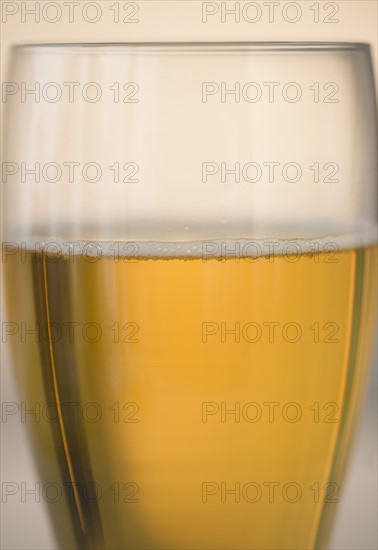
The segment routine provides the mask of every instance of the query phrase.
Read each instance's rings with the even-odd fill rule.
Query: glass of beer
[[[374,320],[377,225],[376,196],[376,108],[369,45],[353,43],[136,43],[132,44],[59,44],[25,45],[14,48],[9,81],[5,83],[6,136],[3,169],[3,266],[5,270],[7,309],[4,336],[11,348],[22,403],[40,415],[26,422],[40,473],[42,492],[51,512],[59,548],[161,550],[323,549],[342,490],[343,473],[369,367]]]

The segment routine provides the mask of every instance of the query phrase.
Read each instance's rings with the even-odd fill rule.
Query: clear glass
[[[9,81],[3,86],[6,120],[3,172],[3,262],[7,292],[6,340],[11,345],[22,401],[30,408],[38,403],[39,421],[31,422],[29,430],[43,485],[51,483],[62,496],[54,502],[46,496],[61,548],[198,549],[283,549],[324,548],[342,487],[343,473],[368,369],[374,319],[377,225],[376,194],[376,107],[369,46],[351,43],[165,43],[159,44],[63,44],[26,45],[14,48]]]

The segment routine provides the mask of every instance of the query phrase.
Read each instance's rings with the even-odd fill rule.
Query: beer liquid
[[[374,325],[376,246],[335,251],[253,257],[186,258],[152,253],[150,257],[124,257],[107,252],[91,257],[80,254],[11,253],[4,263],[8,297],[8,320],[20,328],[7,338],[12,344],[22,400],[31,408],[39,403],[40,421],[27,420],[43,482],[62,487],[62,497],[49,504],[61,547],[161,550],[313,549],[324,544],[333,513],[342,494],[342,471],[369,364],[369,351]]]

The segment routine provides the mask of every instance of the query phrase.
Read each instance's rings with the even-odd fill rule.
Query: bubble
[[[236,239],[209,239],[202,241],[161,242],[136,240],[132,241],[86,241],[70,240],[52,236],[48,237],[44,236],[22,239],[14,239],[8,238],[3,244],[19,245],[20,250],[24,250],[40,252],[54,245],[54,250],[58,250],[61,255],[81,255],[85,252],[87,256],[93,249],[96,253],[100,252],[104,256],[114,257],[114,250],[126,251],[119,256],[129,257],[158,258],[168,257],[173,258],[222,258],[227,251],[227,257],[232,257],[231,251],[235,249],[235,255],[255,257],[272,255],[271,243],[274,242],[273,254],[277,255],[298,253],[305,254],[312,254],[316,252],[354,249],[374,245],[377,241],[377,229],[374,227],[358,233],[309,239],[293,239],[289,240],[269,238],[265,239],[244,238]]]

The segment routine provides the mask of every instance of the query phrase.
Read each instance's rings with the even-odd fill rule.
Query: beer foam
[[[20,250],[30,252],[45,253],[51,256],[57,255],[64,256],[113,257],[134,258],[189,258],[209,259],[214,258],[233,258],[247,257],[254,258],[268,256],[311,254],[325,252],[335,252],[368,247],[377,243],[377,228],[364,232],[315,238],[291,239],[266,238],[212,239],[207,239],[192,241],[174,241],[120,240],[75,240],[52,236],[48,237],[32,237],[22,240],[18,239],[3,241],[6,255],[10,255]]]

